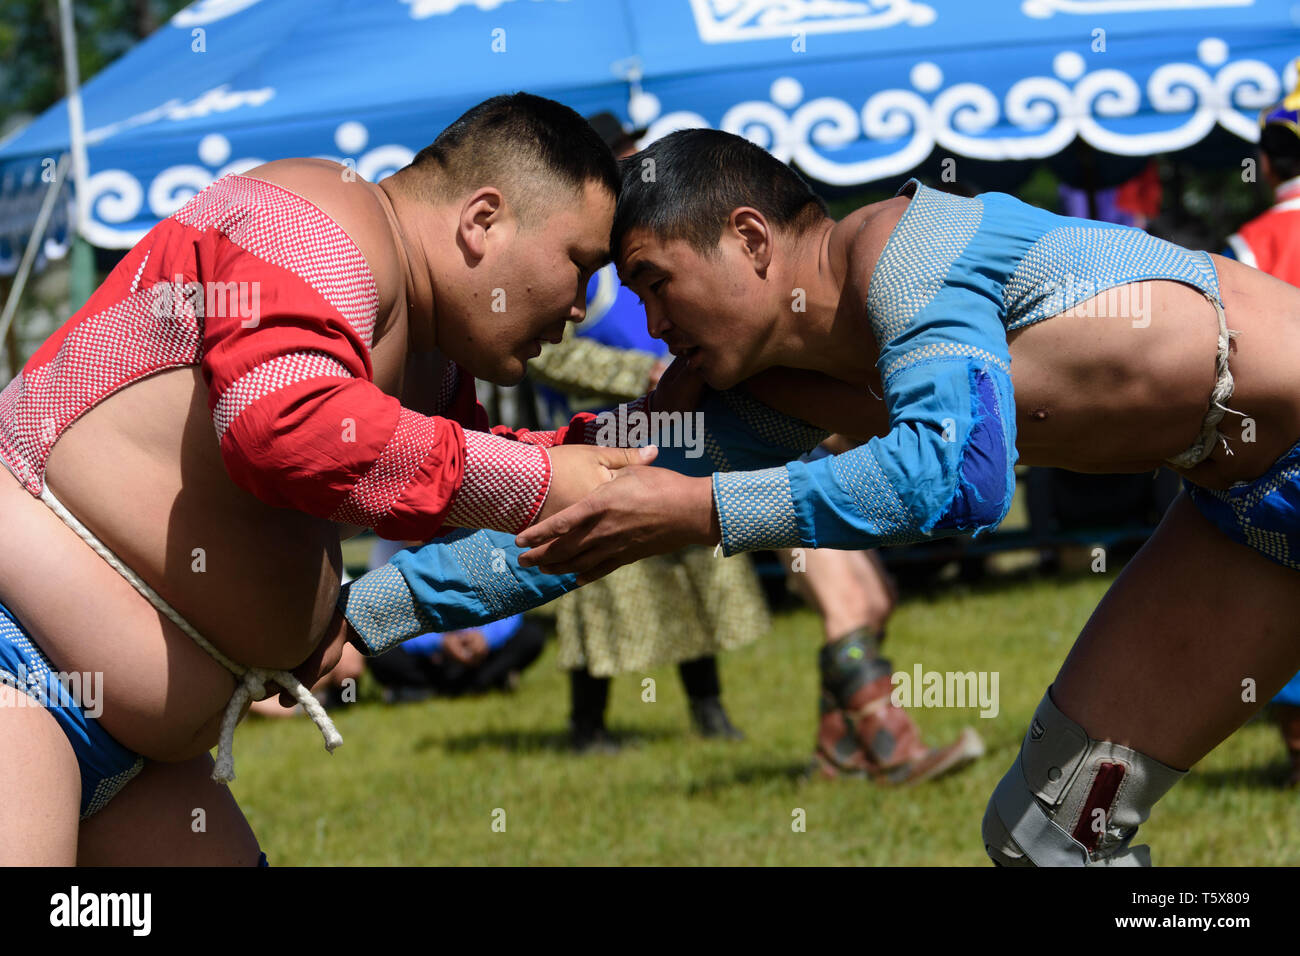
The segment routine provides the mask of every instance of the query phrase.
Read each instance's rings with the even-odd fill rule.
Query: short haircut
[[[620,161],[622,180],[610,245],[617,256],[624,238],[632,229],[645,228],[661,239],[681,239],[706,256],[713,253],[732,210],[746,205],[758,210],[773,226],[798,233],[814,226],[828,216],[826,204],[797,172],[760,147],[739,136],[712,129],[692,129],[671,133],[635,154]]]
[[[587,182],[596,181],[616,198],[619,187],[617,162],[609,147],[578,113],[556,101],[521,92],[491,98],[466,111],[394,176],[397,182],[429,201],[453,199],[486,185],[499,187],[522,221],[538,221],[541,209],[564,200],[554,195],[562,190],[577,194]]]
[[[1300,137],[1294,129],[1283,124],[1273,123],[1265,126],[1261,132],[1260,149],[1268,158],[1274,174],[1281,182],[1300,176]]]

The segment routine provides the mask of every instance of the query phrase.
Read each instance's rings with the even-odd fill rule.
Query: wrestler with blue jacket
[[[594,578],[627,561],[691,542],[719,541],[726,552],[788,546],[862,548],[993,529],[1010,508],[1016,461],[1083,471],[1140,473],[1168,464],[1185,477],[1185,491],[1094,612],[1033,718],[1020,753],[989,802],[982,835],[991,859],[1003,865],[1128,865],[1149,863],[1149,849],[1130,845],[1156,800],[1285,684],[1300,657],[1300,291],[1237,262],[1175,246],[1130,228],[1052,215],[999,193],[961,199],[909,181],[894,199],[862,208],[837,224],[792,170],[738,137],[709,129],[674,133],[627,160],[612,242],[621,277],[645,300],[650,329],[714,390],[747,383],[765,402],[828,428],[871,440],[842,456],[698,478],[634,466],[581,502],[520,534],[521,566]]]

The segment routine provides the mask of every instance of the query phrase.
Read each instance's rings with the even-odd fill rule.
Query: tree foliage
[[[64,75],[57,0],[0,0],[0,124],[11,127],[25,117],[36,115],[64,96]],[[83,83],[165,22],[187,4],[187,0],[74,0],[72,5],[78,40],[78,66]]]

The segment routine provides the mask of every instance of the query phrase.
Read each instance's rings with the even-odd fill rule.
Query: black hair
[[[683,239],[703,255],[711,254],[733,209],[746,205],[758,210],[775,227],[801,232],[828,217],[826,204],[797,172],[760,147],[739,136],[712,129],[692,129],[671,133],[618,163],[623,178],[611,236],[611,247],[617,256],[629,230],[644,227],[661,239]]]
[[[468,110],[440,133],[433,143],[421,150],[398,175],[416,186],[427,198],[455,196],[483,185],[513,186],[515,195],[506,197],[522,209],[553,192],[557,182],[576,191],[595,180],[616,197],[620,186],[617,162],[610,149],[582,116],[561,103],[531,94],[520,92],[490,98]]]
[[[1300,137],[1295,130],[1285,125],[1272,123],[1265,126],[1261,132],[1260,149],[1268,158],[1273,171],[1278,180],[1285,181],[1300,176]]]

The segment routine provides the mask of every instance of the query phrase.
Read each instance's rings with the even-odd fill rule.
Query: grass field
[[[769,636],[721,659],[724,700],[746,742],[710,743],[692,736],[683,691],[673,669],[656,672],[657,702],[642,703],[640,674],[614,679],[608,724],[625,745],[618,755],[576,757],[565,751],[568,681],[556,668],[553,644],[511,695],[386,707],[364,683],[360,701],[334,713],[346,743],[330,758],[308,720],[247,720],[236,735],[237,795],[273,865],[578,864],[988,865],[979,836],[986,799],[1015,755],[1033,709],[1110,578],[1086,574],[1070,578],[1003,580],[905,598],[891,624],[886,650],[898,669],[999,671],[1000,713],[982,720],[975,709],[913,710],[929,741],[948,740],[966,723],[983,734],[989,755],[959,775],[910,790],[886,790],[858,780],[804,780],[816,718],[818,620],[804,609],[781,612]],[[1224,743],[1159,805],[1140,842],[1151,842],[1157,865],[1300,865],[1300,794],[1279,789],[1285,766],[1276,727],[1258,720]],[[792,832],[795,809],[806,812],[806,832]],[[505,832],[493,832],[494,810],[504,810]]]

